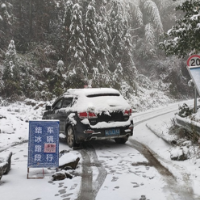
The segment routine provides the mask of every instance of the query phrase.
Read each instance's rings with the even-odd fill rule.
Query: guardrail
[[[197,136],[200,137],[200,123],[187,118],[183,118],[177,115],[175,115],[175,120],[177,125],[182,127],[188,130],[191,134],[196,134],[193,136]]]

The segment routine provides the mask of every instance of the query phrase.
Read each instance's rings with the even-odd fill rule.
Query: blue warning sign
[[[58,167],[59,165],[59,121],[45,120],[41,120],[43,121],[29,121],[29,130],[28,161],[28,168],[39,168]]]

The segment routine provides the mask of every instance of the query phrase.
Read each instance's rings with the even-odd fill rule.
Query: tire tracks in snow
[[[132,147],[140,152],[148,160],[150,164],[152,164],[163,177],[167,185],[164,189],[165,190],[169,192],[168,200],[197,200],[200,198],[198,197],[194,197],[194,193],[192,187],[190,187],[191,183],[189,177],[189,175],[179,166],[169,161],[168,161],[161,157],[157,154],[151,149],[143,144],[133,139],[129,138],[130,145],[128,146]],[[135,123],[135,126],[157,117],[173,112],[177,111],[175,110],[174,109],[164,113],[160,113],[141,120]],[[182,182],[180,185],[178,182],[180,177],[175,177],[173,173],[169,170],[172,168],[167,166],[171,166],[179,170],[181,174],[181,178]],[[154,132],[149,129],[152,133]]]
[[[99,161],[96,154],[95,150],[91,144],[87,143],[85,143],[83,148],[80,152],[82,156],[83,160],[82,167],[83,167],[81,184],[81,188],[77,200],[95,200],[96,197],[99,190],[104,182],[105,179],[107,175],[107,173],[105,169],[101,163]],[[99,173],[96,180],[93,180],[92,167],[97,167],[99,172]]]
[[[168,167],[166,167],[158,160],[162,159],[164,162],[164,159],[159,157],[155,152],[148,148],[144,145],[133,139],[129,139],[130,146],[129,144],[129,146],[137,150],[143,155],[145,156],[145,157],[153,167],[155,167],[164,179],[164,180],[167,184],[164,189],[166,191],[169,193],[168,200],[197,200],[200,198],[198,197],[194,197],[193,189],[190,187],[191,183],[190,184],[189,178],[187,174],[183,172],[183,170],[178,166],[168,161],[166,161],[168,165],[172,165],[173,164],[173,167],[177,168],[182,171],[183,180],[182,180],[180,184],[179,183],[179,179],[176,178]]]
[[[96,154],[94,147],[88,142],[85,142],[84,146],[83,144],[83,149],[80,150],[81,155],[83,159],[82,168],[83,166],[81,185],[80,191],[77,200],[95,200],[97,194],[105,180],[107,175],[107,173],[105,169],[99,161]],[[153,165],[153,166],[158,165],[156,166],[161,165],[153,156],[147,149],[147,148],[140,143],[136,141],[135,140],[134,145],[135,146],[130,146],[136,149],[142,154],[145,156],[145,154],[148,155],[149,160],[153,160],[149,163]],[[158,114],[141,120],[135,123],[135,126],[141,123],[162,115],[167,114],[165,113],[160,113]],[[94,166],[98,168],[99,173],[97,179],[93,182],[92,168],[90,167]],[[166,169],[161,166],[159,168],[161,173],[171,177],[173,177],[173,175]],[[167,112],[168,114],[177,110],[174,109]]]
[[[174,109],[167,112],[163,113],[161,113],[157,114],[147,118],[140,120],[133,124],[136,126],[144,122],[155,118],[166,114],[170,114],[169,113],[177,111],[177,109]],[[143,116],[141,115],[143,114],[139,115],[139,116]],[[133,117],[134,119],[134,116]]]
[[[20,145],[26,143],[28,143],[28,140],[23,140],[20,142],[16,142],[12,144],[7,147],[0,149],[0,153],[12,147]]]

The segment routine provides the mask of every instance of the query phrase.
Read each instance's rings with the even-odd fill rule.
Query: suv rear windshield
[[[120,94],[116,93],[107,93],[103,94],[94,94],[88,95],[86,96],[90,98],[95,97],[108,96],[120,96]]]

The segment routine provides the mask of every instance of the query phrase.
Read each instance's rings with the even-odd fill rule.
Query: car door
[[[52,108],[50,112],[52,113],[49,114],[49,118],[53,120],[53,119],[58,120],[60,121],[60,133],[62,130],[62,124],[61,123],[59,111],[60,110],[62,106],[63,98],[61,98],[57,100],[52,106]]]
[[[64,134],[65,130],[65,129],[67,121],[68,115],[69,115],[71,111],[70,109],[72,104],[73,98],[71,97],[67,98],[63,98],[62,104],[61,108],[57,111],[57,117],[59,118],[60,122],[60,132],[63,132]]]
[[[60,108],[61,108],[62,103],[62,99],[59,99],[55,101],[52,106],[46,106],[46,111],[44,112],[43,119],[49,119],[47,120],[57,119],[56,115],[56,111]]]
[[[67,119],[68,116],[70,111],[69,110],[68,108],[70,108],[72,103],[73,99],[72,97],[67,98],[63,98],[63,97],[59,99],[52,105],[52,108],[50,112],[49,110],[49,119],[55,119],[60,121],[60,132],[63,133],[65,132],[65,128]]]

